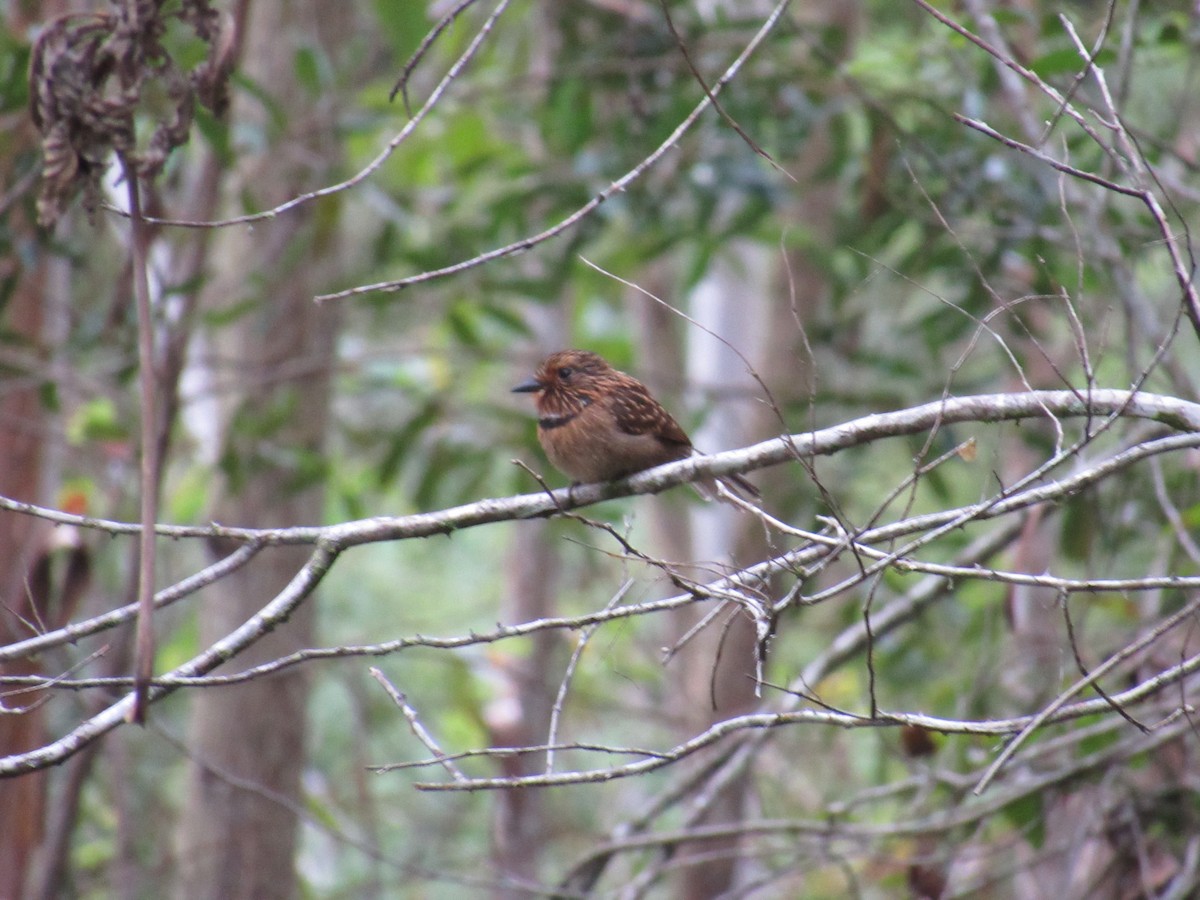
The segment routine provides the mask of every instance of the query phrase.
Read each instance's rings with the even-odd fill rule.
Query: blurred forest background
[[[1200,800],[1191,691],[1200,662],[1200,312],[1191,229],[1200,199],[1200,13],[1185,1],[603,0],[322,3],[317,0],[8,0],[0,67],[0,898],[902,897],[1185,898],[1200,893]],[[706,503],[655,475],[568,495],[537,447],[529,398],[508,393],[547,351],[590,348],[647,382],[703,448],[762,488],[762,512]],[[135,673],[150,662],[144,611],[155,587],[153,678],[134,701]]]

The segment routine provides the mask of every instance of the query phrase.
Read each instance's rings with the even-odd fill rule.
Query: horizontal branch
[[[578,630],[606,622],[665,611],[703,600],[733,599],[779,573],[798,574],[815,564],[852,550],[876,558],[872,564],[803,602],[812,604],[846,590],[885,567],[925,573],[941,579],[971,577],[1050,587],[1069,593],[1177,589],[1196,586],[1198,578],[1175,575],[1096,579],[1066,579],[1047,573],[1035,575],[974,567],[957,567],[919,561],[910,553],[930,535],[966,524],[1011,515],[1042,503],[1058,502],[1154,455],[1200,446],[1200,433],[1186,433],[1143,442],[1110,457],[1095,460],[1066,478],[1014,491],[967,506],[922,514],[880,525],[841,538],[801,532],[760,511],[760,516],[783,532],[805,538],[805,544],[702,585],[697,584],[672,597],[565,617],[551,617],[497,628],[490,631],[442,637],[412,636],[375,644],[305,649],[236,673],[217,676],[161,676],[160,683],[178,686],[217,686],[243,682],[309,661],[336,658],[389,655],[416,646],[447,650],[501,641],[548,630]],[[135,608],[126,607],[0,648],[0,660],[18,658],[109,629],[131,618]],[[250,559],[240,551],[158,594],[156,602],[164,606],[213,581]],[[99,679],[46,679],[45,684],[68,690],[122,685],[121,678]],[[925,536],[892,552],[875,551],[871,546],[923,532]],[[10,677],[0,679],[0,683],[36,686],[34,682]],[[776,614],[793,601],[791,593],[775,607]],[[257,552],[263,544],[254,544],[242,549]]]
[[[1032,716],[987,720],[958,720],[913,713],[879,713],[874,716],[860,715],[832,709],[803,709],[788,712],[752,713],[725,719],[667,751],[662,751],[649,758],[620,765],[589,770],[474,779],[442,783],[417,783],[416,788],[428,791],[467,791],[509,789],[517,787],[545,787],[602,782],[642,774],[679,761],[735,732],[814,724],[847,728],[885,728],[913,726],[937,733],[1000,737],[1019,733],[1038,717]],[[1193,656],[1184,663],[1109,699],[1097,698],[1063,706],[1042,720],[1042,724],[1072,720],[1085,716],[1112,712],[1112,703],[1129,705],[1148,698],[1169,684],[1200,668],[1200,656]]]
[[[961,422],[994,422],[1046,416],[1136,417],[1187,430],[1187,434],[1143,442],[1068,478],[1007,494],[975,507],[926,515],[869,529],[854,536],[865,544],[944,525],[950,521],[966,521],[1003,515],[1049,499],[1061,498],[1150,455],[1200,443],[1200,405],[1172,398],[1126,391],[1096,390],[1087,394],[1065,391],[1000,394],[948,399],[897,412],[871,415],[831,428],[773,439],[743,449],[669,464],[616,482],[479,502],[434,513],[370,519],[323,527],[272,529],[183,528],[161,527],[158,533],[177,536],[223,536],[253,542],[235,561],[241,563],[264,545],[317,543],[314,553],[282,592],[265,604],[261,612],[199,655],[155,682],[150,700],[167,695],[237,655],[285,619],[318,583],[343,549],[365,543],[447,533],[474,525],[546,515],[610,498],[657,491],[707,475],[725,475],[837,451],[887,437],[902,436]],[[629,608],[621,607],[571,619],[531,621],[483,635],[471,634],[442,639],[405,639],[365,648],[308,651],[255,668],[257,674],[318,656],[392,652],[414,645],[452,647],[503,639],[550,628],[576,628],[611,619],[650,613],[696,602],[696,595],[685,594]],[[125,697],[50,745],[0,760],[0,778],[57,764],[122,721],[130,698]],[[706,596],[718,597],[725,587],[736,592],[778,571],[793,571],[831,551],[827,545],[811,544],[713,582]],[[108,529],[111,524],[130,534],[140,531],[136,524],[104,522],[50,511],[50,519]],[[66,641],[65,630],[41,636],[39,646]],[[6,499],[0,506],[36,514],[39,510]]]
[[[570,617],[542,618],[492,631],[445,637],[413,636],[375,644],[303,649],[235,673],[219,675],[164,675],[153,678],[152,684],[173,687],[221,687],[248,682],[309,661],[389,655],[413,648],[454,649],[512,639],[547,630],[578,631],[609,622],[673,609],[697,599],[694,595],[678,595],[670,598]],[[1152,576],[1122,579],[1068,579],[1047,575],[1033,575],[981,567],[967,567],[920,563],[900,557],[892,564],[895,570],[930,575],[946,583],[973,579],[996,581],[1000,583],[1054,588],[1064,594],[1081,593],[1134,593],[1144,591],[1200,589],[1200,576]],[[0,675],[0,685],[75,691],[101,688],[108,689],[129,687],[135,680],[130,676],[110,676],[87,678],[33,675]],[[27,655],[11,652],[26,647],[24,642],[0,648],[0,659]],[[50,632],[44,644],[55,645],[68,642],[59,632]],[[856,541],[857,551],[869,556],[880,556],[881,552]],[[133,617],[123,614],[122,621]]]
[[[844,815],[832,811],[821,819],[753,819],[725,824],[700,824],[661,832],[623,836],[595,848],[571,867],[571,873],[583,872],[612,854],[662,847],[677,848],[685,843],[725,838],[784,835],[792,839],[805,837],[819,841],[826,848],[833,840],[875,841],[936,835],[971,827],[986,820],[1021,798],[1038,796],[1048,789],[1089,772],[1143,754],[1178,738],[1189,731],[1191,725],[1183,718],[1150,735],[1131,735],[1077,760],[1027,775],[1009,788],[985,799],[953,804],[941,811],[914,819],[891,822],[851,821]],[[569,874],[561,883],[572,884],[572,878]]]
[[[491,523],[542,517],[620,497],[658,492],[706,477],[744,473],[799,459],[828,455],[886,438],[905,436],[964,422],[992,423],[1044,417],[1127,417],[1154,421],[1178,431],[1200,432],[1200,404],[1163,395],[1110,389],[985,394],[945,399],[902,410],[868,415],[833,427],[778,437],[745,448],[668,463],[618,481],[479,501],[430,513],[376,517],[325,526],[306,526],[264,529],[210,524],[201,526],[157,525],[156,532],[162,537],[220,539],[276,545],[320,544],[338,550],[369,543],[434,536]],[[0,496],[0,509],[36,516],[57,523],[127,535],[140,534],[141,525],[72,514]]]

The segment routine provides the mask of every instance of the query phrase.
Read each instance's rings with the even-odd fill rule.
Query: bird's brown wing
[[[608,394],[609,406],[618,428],[630,435],[653,435],[667,445],[691,448],[691,441],[678,423],[650,394],[647,388],[640,382],[630,378],[625,379]]]

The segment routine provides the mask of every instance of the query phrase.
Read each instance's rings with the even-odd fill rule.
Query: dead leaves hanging
[[[97,207],[101,176],[112,151],[122,155],[143,178],[159,173],[171,150],[187,141],[197,101],[220,116],[227,104],[227,83],[233,57],[233,32],[206,0],[185,0],[175,13],[163,14],[163,0],[115,0],[109,12],[66,15],[50,22],[34,46],[30,74],[31,117],[42,135],[43,177],[37,207],[40,224],[52,228],[77,193],[82,192],[89,213]],[[182,70],[163,45],[169,18],[186,23],[209,48],[205,60],[189,72]],[[138,147],[137,116],[154,123],[147,139]]]

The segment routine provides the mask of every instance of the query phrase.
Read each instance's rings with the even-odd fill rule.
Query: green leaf
[[[1096,496],[1089,491],[1073,496],[1065,502],[1062,518],[1061,537],[1062,552],[1071,559],[1086,562],[1090,557],[1097,535],[1097,531],[1105,521],[1103,511],[1099,508]]]
[[[47,380],[39,383],[38,388],[38,393],[40,401],[44,409],[53,412],[58,412],[61,408],[58,392],[58,386],[55,382]]]
[[[542,129],[548,144],[554,153],[572,157],[588,142],[593,132],[591,92],[582,78],[567,78],[558,82],[552,90]]]
[[[66,431],[69,443],[77,445],[92,441],[115,441],[124,440],[129,437],[129,427],[121,420],[115,403],[111,398],[101,397],[86,402],[78,409],[67,424]]]
[[[292,470],[286,486],[289,491],[299,492],[313,487],[327,480],[329,472],[329,459],[324,453],[308,448],[296,448],[292,451],[290,462]]]
[[[1074,47],[1068,47],[1046,53],[1031,63],[1029,68],[1041,77],[1046,78],[1066,74],[1073,74],[1083,71],[1087,65],[1086,61]],[[1104,65],[1115,57],[1111,52],[1100,51],[1095,60],[1096,65]]]
[[[305,88],[311,97],[315,98],[320,96],[332,80],[332,76],[329,61],[323,51],[317,46],[309,45],[298,48],[294,55],[293,65],[298,83]]]
[[[430,29],[429,6],[422,0],[375,0],[373,5],[377,20],[401,61],[415,51],[423,37]],[[396,75],[400,74],[398,65]]]
[[[447,313],[445,323],[457,340],[468,347],[477,348],[481,343],[475,312],[469,303],[456,303]]]
[[[209,507],[210,493],[213,483],[211,473],[202,467],[194,467],[187,472],[173,487],[166,499],[166,506],[170,519],[177,522],[194,522],[200,520],[205,510]]]
[[[1045,819],[1041,793],[1034,793],[1018,799],[1006,805],[1001,812],[1002,816],[1024,837],[1037,849],[1041,848],[1045,839]]]
[[[379,464],[376,482],[381,488],[389,485],[396,477],[405,461],[416,457],[419,451],[417,444],[419,437],[441,416],[441,405],[436,399],[429,399],[422,408],[399,429],[394,434],[388,445],[387,451]]]
[[[28,76],[30,60],[30,48],[28,44],[15,40],[7,30],[0,29],[0,112],[7,113],[26,110],[29,101],[28,90]]]
[[[258,301],[252,298],[246,298],[224,306],[204,311],[203,320],[206,325],[215,328],[232,323],[253,312],[258,306]]]
[[[525,319],[519,314],[511,309],[497,304],[485,303],[479,309],[481,315],[500,325],[502,329],[520,336],[530,336],[532,333]]]

